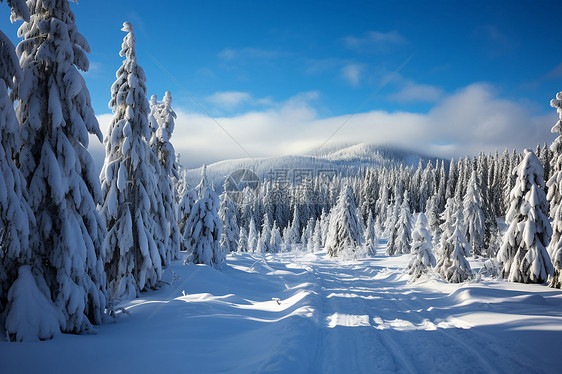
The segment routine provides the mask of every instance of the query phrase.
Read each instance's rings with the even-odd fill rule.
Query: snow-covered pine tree
[[[179,232],[182,239],[185,234],[185,229],[187,221],[192,210],[193,206],[197,200],[197,192],[193,189],[191,189],[187,186],[184,190],[184,192],[178,204],[177,209],[177,223]],[[180,240],[180,250],[182,251],[186,250],[185,244],[181,238]]]
[[[212,189],[208,187],[201,191],[201,198],[194,205],[191,213],[187,222],[184,239],[186,243],[188,254],[184,263],[192,262],[196,264],[206,264],[220,270],[224,263],[226,254],[220,245],[220,241],[222,229],[222,223],[218,215],[220,204],[219,196]]]
[[[155,221],[153,215],[154,211],[157,176],[150,160],[154,155],[146,141],[151,136],[148,121],[148,102],[146,98],[146,80],[144,72],[137,62],[133,26],[128,22],[124,22],[122,30],[127,32],[119,56],[126,57],[116,74],[117,78],[111,89],[112,95],[109,105],[114,115],[105,139],[106,157],[100,176],[104,201],[100,210],[109,230],[105,240],[110,256],[106,264],[109,291],[112,298],[119,299],[136,297],[142,290],[154,288],[161,277],[162,271],[160,254],[154,236]]]
[[[403,254],[407,253],[410,249],[411,243],[411,238],[412,226],[411,228],[412,215],[410,209],[407,193],[405,190],[400,209],[399,217],[396,226],[396,238],[394,242],[394,246],[392,251],[387,254],[391,255],[398,254]]]
[[[249,252],[255,252],[257,246],[258,236],[258,231],[256,227],[255,221],[251,218],[248,231],[247,250]]]
[[[176,115],[171,106],[172,102],[171,92],[167,91],[161,104],[154,95],[150,101],[151,112],[149,116],[149,124],[151,128],[152,134],[149,144],[151,149],[158,159],[160,167],[157,186],[158,188],[157,192],[163,204],[164,214],[159,220],[160,228],[164,235],[164,239],[161,256],[163,266],[167,266],[171,260],[179,257],[180,245],[180,234],[177,222],[177,202],[176,192],[172,180],[174,178],[178,180],[179,176],[177,171],[175,151],[170,141],[174,128],[174,123]]]
[[[470,246],[463,235],[462,224],[462,212],[458,202],[453,198],[448,198],[443,215],[444,222],[441,226],[442,232],[439,245],[439,258],[436,265],[436,269],[440,276],[451,283],[459,283],[471,278],[472,274],[470,266],[466,258],[470,252]]]
[[[15,164],[14,159],[21,146],[21,141],[19,131],[19,125],[8,90],[12,90],[14,98],[17,90],[16,84],[21,82],[22,74],[14,47],[9,38],[0,31],[0,235],[2,239],[0,243],[0,315],[7,304],[8,290],[18,275],[18,268],[20,264],[28,264],[32,257],[29,243],[30,227],[34,227],[35,219],[27,201],[28,197],[26,182],[21,172]],[[29,21],[29,12],[24,0],[9,3],[14,14]]]
[[[496,258],[503,264],[503,275],[508,281],[526,283],[544,283],[553,272],[552,264],[546,248],[551,234],[551,228],[547,213],[547,203],[544,190],[543,171],[541,163],[532,151],[527,149],[524,153],[523,161],[512,171],[515,176],[515,184],[510,193],[510,207],[506,216],[506,222],[509,226],[504,235],[502,245]]]
[[[269,246],[271,252],[279,252],[281,251],[282,241],[280,230],[278,226],[276,221],[273,221],[273,226],[271,230],[271,234]]]
[[[373,217],[371,212],[369,212],[366,228],[364,234],[364,243],[368,255],[373,256],[376,254],[376,248],[378,244],[378,241],[375,230],[375,225]]]
[[[315,222],[315,218],[314,217],[310,217],[307,223],[305,228],[302,233],[301,238],[301,242],[304,248],[304,249],[308,249],[309,247],[309,241],[311,241],[314,231]],[[310,244],[311,247],[313,245],[311,244]]]
[[[263,239],[263,249],[262,247],[263,252],[270,252],[271,228],[269,219],[269,215],[266,213],[264,213],[262,225],[261,232],[260,234]]]
[[[248,233],[245,227],[241,225],[240,229],[238,242],[237,249],[238,252],[248,252]]]
[[[427,201],[425,214],[428,225],[432,238],[432,242],[435,247],[438,243],[439,237],[441,235],[441,231],[440,227],[441,223],[439,215],[440,214],[439,207],[439,195],[433,195]]]
[[[397,200],[393,205],[388,208],[392,210],[387,214],[387,221],[385,224],[388,239],[386,249],[386,255],[391,255],[396,253],[396,240],[398,231],[397,230],[397,224],[399,216],[401,203]]]
[[[551,132],[559,134],[550,147],[552,154],[552,165],[551,176],[547,183],[548,191],[547,199],[550,204],[550,216],[552,219],[552,236],[548,247],[548,251],[553,264],[553,275],[549,286],[555,288],[561,288],[562,282],[562,187],[562,92],[559,92],[551,102],[551,106],[557,109],[559,119],[556,124],[552,127]]]
[[[380,191],[378,195],[378,198],[375,204],[375,214],[382,227],[386,219],[386,215],[388,208],[388,203],[389,199],[388,194],[388,187],[386,183],[381,183]],[[380,234],[384,233],[381,230],[379,233]]]
[[[255,252],[260,253],[265,253],[267,248],[266,247],[267,244],[268,247],[269,243],[265,244],[265,240],[261,233],[258,233],[258,238],[257,240]]]
[[[86,54],[90,49],[86,39],[78,32],[68,0],[29,0],[27,3],[31,11],[30,21],[23,24],[17,33],[25,39],[16,47],[24,77],[18,88],[19,99],[16,110],[23,142],[19,157],[19,164],[28,186],[30,206],[36,218],[37,228],[33,233],[32,245],[38,273],[43,275],[45,283],[35,278],[49,289],[52,301],[63,316],[62,331],[76,333],[89,329],[91,324],[101,324],[106,305],[106,283],[103,268],[106,252],[103,242],[105,227],[95,207],[102,199],[99,181],[96,177],[94,162],[88,151],[89,134],[97,135],[101,142],[102,136],[90,102],[90,97],[84,80],[78,70],[87,71],[89,64]]]
[[[201,168],[201,179],[199,184],[195,187],[195,191],[197,192],[198,198],[200,200],[203,196],[203,192],[208,188],[210,188],[210,186],[207,175],[207,167],[204,163]]]
[[[338,253],[344,250],[349,249],[353,251],[358,247],[362,245],[363,233],[356,213],[357,211],[351,188],[348,183],[342,187],[337,203],[332,209],[330,213],[330,221],[326,243],[327,254],[332,257],[338,256]]]
[[[414,230],[412,234],[411,259],[408,268],[408,274],[411,276],[410,281],[414,281],[429,271],[430,268],[435,266],[436,264],[435,258],[432,252],[432,243],[431,236],[427,228],[427,221],[424,214],[420,213],[417,218]]]
[[[310,242],[309,251],[313,252],[321,250],[322,246],[322,226],[319,218],[318,220],[316,220],[313,234],[312,239]]]
[[[551,261],[545,254],[544,248],[547,243],[551,233],[551,229],[546,216],[547,203],[545,198],[542,166],[533,152],[526,150],[522,162],[513,171],[514,185],[510,193],[510,206],[506,216],[506,221],[509,226],[503,237],[502,244],[496,258],[503,264],[503,276],[510,281],[529,283],[542,283],[553,270]]]
[[[240,230],[237,221],[237,207],[227,193],[223,192],[221,196],[221,201],[219,213],[219,216],[223,224],[223,226],[220,244],[227,253],[236,251],[237,247],[238,237]]]
[[[375,232],[378,238],[380,234],[382,234],[384,231],[380,216],[377,216],[375,220],[374,227]]]
[[[7,36],[0,31],[0,235],[1,239],[0,248],[0,316],[6,316],[5,330],[8,339],[14,341],[28,341],[49,339],[60,330],[62,315],[55,307],[49,296],[48,288],[43,287],[44,292],[40,291],[35,278],[42,284],[45,282],[41,273],[33,275],[30,264],[42,265],[35,262],[39,259],[34,257],[32,251],[34,244],[29,242],[30,234],[35,226],[35,218],[29,206],[26,182],[23,175],[14,162],[15,157],[21,146],[18,122],[12,102],[9,97],[8,89],[12,90],[12,97],[17,99],[17,85],[22,81],[22,74],[14,47]],[[12,21],[19,18],[29,22],[29,11],[24,1],[7,1],[12,9]],[[3,325],[4,320],[0,317]]]
[[[329,216],[326,212],[326,210],[323,210],[321,216],[320,215],[321,233],[321,247],[325,246],[328,233],[329,223]]]
[[[475,170],[473,170],[468,184],[466,193],[463,200],[463,211],[465,232],[465,236],[471,246],[474,255],[481,255],[484,248],[485,216],[484,218],[482,199],[477,176]]]
[[[287,228],[286,232],[283,238],[285,245],[287,249],[291,248],[294,245],[300,243],[301,236],[300,221],[299,211],[295,206],[294,210],[292,222]]]

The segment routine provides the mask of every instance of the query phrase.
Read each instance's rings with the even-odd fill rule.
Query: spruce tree
[[[395,241],[394,252],[390,255],[397,254],[403,254],[408,253],[411,245],[411,233],[412,229],[411,224],[411,215],[408,196],[405,191],[400,210],[399,217],[396,226],[396,237]]]
[[[280,230],[278,226],[276,221],[273,222],[273,228],[272,226],[270,241],[269,245],[271,253],[272,252],[280,252],[281,250],[282,240]]]
[[[193,206],[197,200],[197,192],[187,186],[186,186],[177,207],[177,223],[180,236],[180,250],[185,251],[186,249],[185,244],[182,238],[185,236],[185,229],[187,221],[192,210]]]
[[[342,187],[337,203],[330,213],[330,221],[326,243],[326,248],[329,256],[336,257],[342,251],[348,249],[354,251],[358,246],[362,245],[363,233],[356,213],[357,211],[352,191],[348,183]]]
[[[510,193],[510,207],[506,216],[506,222],[509,226],[504,235],[502,245],[496,258],[503,264],[502,274],[508,281],[526,283],[544,283],[554,270],[546,248],[551,233],[551,229],[547,213],[547,203],[544,190],[543,171],[541,163],[532,151],[525,150],[523,161],[512,171],[515,176],[515,184]]]
[[[160,229],[164,236],[163,247],[161,251],[162,265],[167,266],[172,259],[178,258],[180,249],[180,234],[177,222],[177,202],[176,192],[172,180],[174,178],[179,179],[177,169],[175,151],[170,141],[174,128],[174,123],[176,115],[171,106],[172,102],[171,92],[167,91],[161,103],[158,102],[155,94],[150,101],[151,111],[149,118],[149,123],[152,133],[149,145],[151,149],[158,159],[160,167],[160,172],[158,176],[157,193],[163,204],[164,215],[159,219]]]
[[[401,203],[398,201],[396,201],[395,204],[388,208],[392,209],[388,215],[387,221],[385,224],[388,239],[386,249],[386,255],[393,255],[397,253],[396,245],[396,241],[398,232],[397,227],[397,223],[399,218],[400,208]]]
[[[441,231],[440,227],[441,223],[440,217],[439,202],[439,195],[432,195],[428,200],[425,213],[426,219],[428,223],[428,227],[433,238],[432,241],[434,245],[437,245]]]
[[[474,255],[481,255],[484,249],[485,219],[483,209],[482,199],[478,182],[476,171],[473,170],[471,176],[463,202],[463,211],[465,231],[465,236],[471,246]]]
[[[459,283],[471,278],[472,274],[470,266],[466,258],[470,252],[470,246],[463,235],[462,222],[462,211],[458,203],[455,198],[449,198],[446,203],[445,210],[443,217],[444,222],[441,227],[442,233],[439,245],[439,258],[436,265],[436,269],[440,276],[447,281],[451,283]]]
[[[270,252],[271,229],[271,228],[268,214],[266,212],[263,217],[263,220],[261,230],[261,237],[263,238],[262,251],[265,252]]]
[[[211,189],[207,187],[201,191],[201,198],[194,205],[192,211],[186,224],[184,239],[186,243],[188,254],[184,263],[192,262],[196,264],[203,264],[215,267],[220,270],[224,264],[225,258],[225,253],[220,245],[220,241],[222,229],[222,223],[218,215],[220,204],[218,195]]]
[[[258,238],[257,240],[255,252],[260,253],[265,253],[266,251],[266,245],[265,240],[260,232],[259,234],[258,232]],[[267,243],[267,247],[269,244],[270,243]]]
[[[366,228],[364,234],[364,244],[366,248],[368,255],[373,256],[376,254],[376,249],[378,241],[375,230],[375,225],[372,214],[373,213],[369,212]]]
[[[301,242],[304,248],[302,249],[310,249],[309,247],[309,242],[311,241],[314,231],[315,221],[314,217],[310,217],[310,218],[307,223],[305,228],[302,233],[301,238]],[[311,247],[313,245],[311,244],[310,244]]]
[[[420,213],[417,218],[414,230],[412,234],[411,259],[408,268],[408,273],[411,277],[409,280],[414,281],[426,273],[433,267],[436,265],[435,257],[433,257],[431,236],[427,228],[427,221],[424,214]]]
[[[48,288],[44,286],[45,281],[40,271],[41,261],[33,253],[34,242],[29,240],[30,234],[35,228],[35,218],[28,203],[27,185],[23,175],[14,161],[21,146],[18,121],[7,90],[11,90],[12,98],[17,99],[17,89],[22,80],[22,73],[14,47],[7,36],[0,31],[0,239],[0,320],[4,324],[7,338],[12,341],[34,341],[52,338],[60,329],[61,323],[64,323],[62,313],[56,309],[49,295]],[[12,20],[21,19],[30,22],[29,11],[24,1],[7,1],[12,10]]]
[[[316,220],[313,234],[312,239],[310,242],[311,243],[309,249],[312,253],[313,252],[321,250],[322,246],[322,228],[321,223],[319,218],[318,220]]]
[[[552,236],[549,244],[548,249],[553,265],[553,275],[549,286],[555,288],[561,288],[562,282],[562,278],[561,274],[562,270],[562,92],[559,92],[551,102],[551,106],[557,109],[559,120],[552,128],[551,132],[560,134],[553,142],[550,148],[552,155],[552,174],[547,183],[548,191],[547,199],[550,204],[550,216],[552,219]]]
[[[85,82],[78,70],[87,71],[90,66],[86,55],[90,50],[87,40],[78,32],[68,0],[29,0],[30,20],[21,26],[18,33],[24,40],[18,45],[17,52],[24,75],[18,90],[19,98],[16,110],[23,142],[19,155],[19,164],[28,186],[30,206],[36,218],[37,228],[33,233],[32,250],[37,266],[35,274],[41,274],[44,279],[35,279],[48,289],[52,300],[63,316],[62,332],[79,333],[89,329],[91,324],[101,324],[106,304],[106,286],[103,263],[106,258],[106,248],[103,241],[105,228],[95,206],[103,201],[99,181],[95,176],[93,159],[88,151],[89,133],[102,138]]]
[[[291,224],[287,228],[287,230],[283,238],[285,243],[286,248],[290,248],[294,245],[300,243],[301,235],[300,220],[299,211],[295,206],[294,210],[293,217]]]
[[[258,235],[258,233],[255,222],[252,218],[250,221],[248,232],[247,247],[247,251],[250,252],[255,252],[257,247]]]
[[[227,193],[222,192],[220,205],[219,216],[223,224],[223,226],[220,244],[227,253],[236,251],[237,247],[238,237],[240,230],[237,221],[237,209],[234,203]]]
[[[27,201],[28,197],[25,179],[14,161],[21,146],[21,141],[19,131],[19,125],[8,90],[12,91],[12,96],[16,99],[17,85],[22,81],[22,74],[15,51],[14,45],[10,42],[9,38],[0,31],[0,236],[1,240],[0,245],[0,315],[6,306],[8,291],[18,274],[18,268],[20,264],[29,264],[32,258],[31,248],[29,244],[30,225],[33,229],[35,219]],[[9,2],[12,12],[29,22],[29,12],[24,1]]]
[[[158,202],[155,197],[157,177],[151,159],[155,156],[146,143],[150,136],[148,120],[148,102],[146,98],[146,80],[143,69],[137,63],[133,26],[128,22],[124,22],[122,30],[127,32],[119,56],[126,57],[116,74],[117,78],[111,89],[112,97],[109,103],[114,115],[105,139],[106,157],[100,176],[104,201],[100,210],[108,229],[105,244],[110,254],[106,267],[110,295],[116,300],[138,296],[140,291],[155,288],[162,275],[161,257],[154,235],[156,224],[154,220],[154,207]]]
[[[237,249],[238,252],[248,252],[248,233],[245,227],[241,225],[240,229]]]

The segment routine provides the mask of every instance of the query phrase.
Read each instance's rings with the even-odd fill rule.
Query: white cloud
[[[397,92],[388,96],[388,99],[399,102],[435,102],[443,96],[443,90],[439,87],[434,86],[426,84],[418,84],[414,82],[408,82]]]
[[[345,45],[349,48],[362,51],[375,49],[379,51],[382,50],[386,50],[389,46],[407,44],[407,39],[398,32],[396,31],[384,32],[374,31],[370,31],[362,37],[350,36],[344,38]]]
[[[207,98],[207,102],[208,101],[212,103],[221,108],[232,109],[247,101],[251,100],[251,96],[248,92],[230,91],[224,92],[217,92]]]
[[[447,158],[513,148],[535,147],[537,143],[550,142],[554,137],[550,132],[551,126],[555,123],[556,113],[540,116],[534,115],[516,102],[499,98],[493,87],[486,84],[473,84],[447,96],[442,96],[428,113],[373,111],[355,114],[331,140],[336,143],[362,143],[397,146]],[[177,151],[182,154],[182,161],[185,165],[194,166],[224,159],[248,157],[246,151],[254,157],[262,157],[301,153],[319,146],[339,127],[349,119],[349,114],[321,119],[315,107],[319,92],[308,92],[297,95],[268,109],[251,111],[235,116],[215,118],[230,135],[228,135],[211,119],[203,114],[183,111],[180,107],[175,109],[178,115],[172,141]],[[231,135],[244,149],[234,142]],[[106,121],[102,115],[99,122]]]
[[[352,86],[356,87],[359,86],[363,70],[362,65],[358,64],[348,64],[342,67],[341,72],[343,79]]]
[[[247,92],[235,91],[219,91],[207,97],[205,100],[212,104],[218,109],[230,111],[239,108],[244,105],[248,105],[254,107],[262,107],[273,106],[275,104],[271,97],[256,98]]]

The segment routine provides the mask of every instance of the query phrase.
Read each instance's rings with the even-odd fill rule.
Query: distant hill
[[[262,180],[267,179],[271,172],[288,171],[290,176],[295,169],[311,169],[315,173],[319,171],[334,171],[340,175],[353,175],[358,169],[366,167],[388,167],[400,165],[411,166],[416,166],[421,159],[424,164],[430,161],[435,162],[438,158],[420,154],[421,153],[390,147],[363,144],[349,145],[332,146],[328,149],[323,149],[309,152],[303,155],[294,155],[266,158],[226,160],[207,165],[207,173],[209,182],[213,184],[218,193],[222,190],[222,186],[227,176],[239,169],[250,169]],[[198,185],[202,168],[187,169],[188,182],[193,186]]]

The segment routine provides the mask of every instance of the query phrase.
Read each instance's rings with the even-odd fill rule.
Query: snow
[[[505,282],[482,276],[481,280],[452,285],[431,276],[411,285],[406,274],[409,255],[376,257],[346,262],[330,259],[324,251],[305,255],[292,253],[274,254],[230,253],[222,272],[205,265],[182,265],[182,259],[173,262],[163,275],[164,282],[160,289],[144,293],[138,299],[126,301],[117,306],[116,322],[95,327],[97,333],[90,335],[59,334],[54,340],[37,343],[0,343],[0,360],[3,372],[37,372],[49,368],[58,373],[143,372],[231,373],[276,372],[282,373],[501,372],[519,373],[557,372],[559,359],[558,342],[562,337],[562,292],[542,285]],[[470,258],[472,269],[482,268],[484,259]]]

